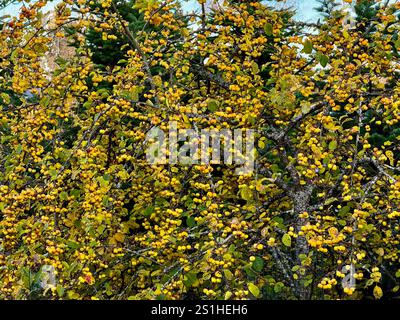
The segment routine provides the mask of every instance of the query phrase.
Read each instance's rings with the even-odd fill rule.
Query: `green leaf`
[[[108,206],[109,204],[109,199],[108,195],[104,195],[102,199],[102,202],[104,206]]]
[[[307,287],[311,285],[313,281],[313,279],[308,279],[310,280],[306,280],[304,283],[304,287]]]
[[[91,107],[92,103],[92,101],[88,101],[82,104],[83,108],[87,109]]]
[[[196,222],[194,218],[195,217],[187,217],[186,222],[188,227],[192,228],[196,226]]]
[[[79,248],[80,246],[79,244],[73,241],[67,241],[67,246],[72,249],[74,249],[74,250]]]
[[[252,65],[252,72],[254,75],[258,74],[260,70],[258,64],[255,62],[253,62]]]
[[[313,49],[313,44],[308,38],[304,43],[304,47],[303,52],[307,54],[311,54],[311,53]]]
[[[18,145],[17,149],[16,147],[16,152],[17,154],[21,154],[23,150],[23,149],[22,145]]]
[[[331,197],[327,199],[324,203],[325,206],[329,205],[335,202],[336,200],[337,202],[337,198],[333,197]]]
[[[348,212],[349,214],[350,208],[349,206],[345,206],[341,208],[338,213],[340,217],[345,217]]]
[[[230,270],[226,269],[224,269],[223,272],[225,276],[226,279],[228,280],[232,280],[234,275],[233,274]]]
[[[394,42],[396,48],[399,49],[400,49],[400,38],[398,39]]]
[[[73,189],[70,193],[72,197],[73,196],[74,198],[78,198],[79,197],[81,192],[79,192],[81,191],[77,189]]]
[[[329,150],[332,151],[336,149],[337,147],[337,142],[338,141],[334,140],[330,142],[329,145]]]
[[[214,112],[218,109],[219,105],[219,102],[218,101],[214,99],[210,99],[207,104],[208,110],[212,112]]]
[[[18,54],[18,52],[15,48],[15,51],[14,49],[10,56],[10,60],[13,62],[15,62]]]
[[[62,285],[57,285],[56,289],[57,293],[60,298],[63,297],[65,291],[64,287],[60,286]]]
[[[266,23],[264,27],[265,34],[268,36],[272,36],[273,34],[273,25],[270,23]]]
[[[253,199],[253,194],[250,188],[246,185],[245,185],[240,188],[240,194],[243,200],[249,201]]]
[[[319,54],[318,56],[318,60],[320,63],[322,67],[326,67],[329,61],[329,59],[326,55],[322,54]]]
[[[47,107],[48,106],[50,102],[50,97],[48,96],[43,97],[40,101],[40,105],[45,106],[43,107]]]
[[[282,242],[285,246],[290,247],[291,245],[291,236],[288,234],[284,234],[282,238]]]
[[[104,231],[106,228],[106,226],[104,225],[100,225],[97,229],[98,234],[100,234],[101,235]]]
[[[26,288],[30,289],[33,279],[33,275],[29,267],[25,267],[21,269],[21,276],[23,283]]]
[[[144,215],[147,217],[151,215],[154,211],[154,207],[150,206],[148,207],[144,210]]]
[[[255,277],[257,276],[257,272],[256,274],[255,272],[252,268],[252,266],[253,265],[249,264],[247,265],[243,268],[246,273],[248,277],[253,278],[251,277]]]
[[[188,272],[190,273],[185,274],[183,282],[186,288],[189,288],[193,286],[197,281],[197,274],[193,272]]]
[[[105,177],[107,175],[102,176],[104,177],[98,177],[97,179],[100,184],[101,187],[105,187],[109,185],[109,180],[106,180]]]
[[[52,170],[49,170],[49,174],[50,174],[52,180],[53,180],[57,177],[58,171],[54,169],[50,169]]]
[[[100,98],[108,98],[110,94],[108,90],[109,89],[103,88],[102,88],[98,90],[97,91],[96,93],[102,97]]]
[[[3,93],[0,94],[0,96],[5,104],[9,104],[11,101],[11,99],[9,95],[3,92]]]
[[[284,284],[281,282],[279,282],[275,284],[274,287],[274,292],[276,293],[280,293],[284,287]]]
[[[62,200],[67,200],[68,198],[68,193],[64,191],[59,194],[59,198]]]
[[[253,262],[252,267],[255,271],[260,272],[261,272],[264,266],[264,260],[260,257],[256,257],[254,261]]]
[[[251,282],[250,281],[247,285],[249,290],[253,295],[253,296],[258,297],[260,293],[260,291],[258,287]]]

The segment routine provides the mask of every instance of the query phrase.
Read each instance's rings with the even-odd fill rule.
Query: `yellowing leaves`
[[[260,290],[254,283],[250,282],[247,284],[248,288],[248,289],[254,297],[258,298],[260,294]]]
[[[223,270],[224,275],[227,280],[231,280],[235,277],[234,276],[230,270],[226,269]]]
[[[282,243],[287,247],[291,247],[291,242],[292,244],[291,237],[289,234],[284,234],[282,237]]]
[[[250,187],[246,185],[242,185],[240,188],[240,194],[241,198],[247,201],[251,201],[253,198],[253,192],[250,188]]]
[[[375,286],[373,292],[374,297],[377,299],[378,299],[382,298],[383,294],[383,292],[381,288],[379,286]]]
[[[330,151],[334,151],[337,147],[337,142],[336,140],[332,140],[329,144],[328,148],[329,148]]]
[[[311,149],[313,153],[317,159],[321,159],[322,155],[321,149],[317,146],[313,144],[312,146],[311,144]]]
[[[227,291],[224,296],[224,297],[225,300],[229,300],[232,296],[232,292],[228,291]]]
[[[384,264],[394,277],[400,277],[400,272],[393,261],[398,257],[398,201],[400,188],[398,166],[399,84],[396,25],[393,7],[381,11],[374,21],[375,28],[366,35],[359,35],[360,28],[348,29],[342,27],[340,19],[324,20],[310,32],[287,22],[287,14],[257,1],[225,2],[222,9],[206,11],[204,29],[201,15],[183,15],[176,1],[135,1],[135,10],[121,3],[114,9],[110,0],[101,0],[96,9],[87,0],[65,1],[54,26],[57,42],[46,26],[36,23],[40,16],[16,18],[17,29],[5,22],[0,38],[1,93],[0,148],[1,163],[0,178],[0,299],[155,299],[178,300],[190,296],[196,299],[251,299],[266,298],[297,299],[302,295],[334,300],[370,297],[383,298],[387,292],[399,291],[398,284],[388,282],[380,288]],[[146,159],[147,134],[156,127],[169,135],[172,121],[181,129],[205,130],[255,130],[258,146],[253,171],[239,175],[235,173],[239,163],[181,165],[169,163],[151,166]],[[41,286],[34,281],[37,265],[53,265],[57,272],[57,290],[31,290]],[[65,42],[78,44],[72,55],[58,59],[54,70],[48,71],[43,51]],[[354,273],[357,286],[340,289],[340,281]],[[96,42],[81,29],[97,31]],[[66,34],[58,23],[72,29]],[[234,154],[240,158],[245,155],[242,149]],[[115,9],[119,14],[124,23],[116,19]],[[167,154],[172,139],[168,135]]]
[[[335,125],[335,123],[333,122],[328,122],[323,124],[324,128],[330,131],[337,131],[340,127]]]
[[[302,101],[301,104],[301,110],[303,114],[308,114],[310,112],[311,108],[311,102],[307,101]]]
[[[10,96],[6,93],[2,92],[0,95],[0,97],[3,101],[4,104],[8,104],[12,101],[11,100]]]
[[[255,75],[259,73],[260,71],[258,64],[255,62],[253,62],[252,65],[252,73]]]
[[[125,238],[125,235],[121,233],[116,233],[113,238],[114,241],[115,239],[114,243],[117,242],[121,243],[124,242]]]
[[[117,176],[123,180],[124,181],[128,180],[130,176],[129,177],[129,173],[125,170],[121,169],[123,170],[120,170],[117,174]]]

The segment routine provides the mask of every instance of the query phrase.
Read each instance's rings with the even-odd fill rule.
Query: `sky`
[[[319,18],[318,13],[314,9],[317,5],[316,0],[296,0],[297,14],[296,18],[302,21],[308,22],[315,21]],[[21,4],[14,4],[16,5],[11,5],[7,8],[3,10],[0,10],[0,16],[5,15],[16,15]],[[191,11],[198,8],[198,4],[196,0],[182,0],[182,5],[185,11]],[[47,5],[47,9],[51,9],[57,1],[55,0],[54,2]]]
[[[292,1],[290,2],[295,2],[297,10],[297,14],[296,18],[302,21],[306,22],[317,21],[319,17],[318,12],[317,12],[313,9],[318,6],[318,4],[316,0],[295,0],[297,1]],[[188,11],[190,11],[197,7],[197,1],[195,0],[186,0],[182,1],[183,8]],[[272,1],[271,6],[273,3]]]
[[[21,3],[18,3],[14,4],[7,6],[8,7],[0,11],[0,16],[7,15],[17,15],[19,12],[19,8],[21,7]],[[45,11],[49,10],[55,6],[53,5],[59,1],[56,0],[52,2],[51,2],[45,7]]]

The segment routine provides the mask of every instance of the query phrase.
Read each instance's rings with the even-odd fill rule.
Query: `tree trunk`
[[[313,188],[310,186],[306,186],[301,188],[297,188],[292,191],[290,195],[293,201],[294,208],[294,212],[296,219],[296,232],[299,233],[303,227],[309,223],[309,218],[301,218],[298,216],[304,212],[307,212],[310,204],[311,195]],[[299,256],[302,254],[307,255],[309,254],[309,246],[305,236],[298,236],[295,242],[296,261],[299,266],[301,266],[301,260]],[[310,298],[311,287],[304,287],[304,279],[307,275],[307,271],[304,275],[300,276],[296,282],[295,288],[296,288],[295,292],[297,297],[301,300],[306,300]]]

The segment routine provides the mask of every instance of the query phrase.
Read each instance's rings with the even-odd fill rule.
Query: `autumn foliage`
[[[41,11],[47,1],[40,0],[24,6],[16,17],[4,20],[0,37],[0,276],[0,299],[331,299],[392,298],[398,296],[400,277],[400,45],[399,2],[376,1],[376,13],[369,19],[358,19],[355,25],[345,25],[346,14],[339,9],[314,26],[296,22],[291,11],[279,10],[259,1],[227,1],[209,11],[202,0],[198,13],[184,13],[178,0],[169,0],[64,0],[57,5],[50,20]],[[251,174],[237,175],[231,165],[151,165],[145,161],[146,133],[155,126],[167,131],[170,121],[177,121],[179,128],[255,129],[257,150],[255,169]],[[60,40],[73,47],[73,54],[57,56],[55,66],[50,68],[46,63]],[[55,284],[43,288],[43,266],[52,266],[55,271]]]

